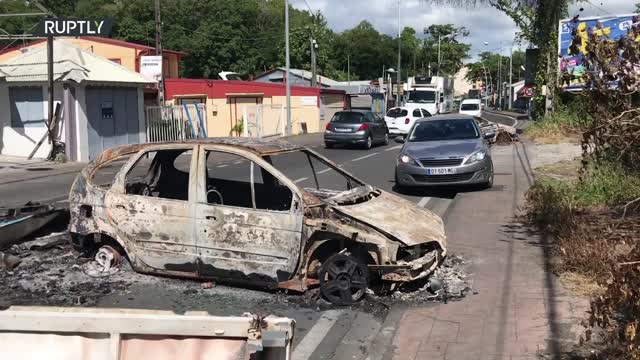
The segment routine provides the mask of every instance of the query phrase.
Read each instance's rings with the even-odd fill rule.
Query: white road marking
[[[325,173],[333,169],[329,168],[326,168],[328,169],[322,170],[317,172],[317,174],[320,174]]]
[[[230,165],[226,165],[225,164],[217,166],[219,168],[223,168],[228,166]]]
[[[373,153],[371,154],[354,159],[350,160],[353,162],[359,161],[364,159],[372,157],[378,154],[379,153]]]
[[[430,199],[432,198],[430,197],[424,197],[418,202],[417,206],[421,208],[425,208],[425,207]]]
[[[56,203],[69,203],[69,200],[68,199],[64,199],[64,200],[57,201]]]
[[[235,161],[234,164],[242,164],[243,161],[242,161],[238,160],[240,161]]]
[[[328,310],[323,314],[295,348],[292,355],[292,360],[305,360],[310,358],[313,353],[328,333],[343,312],[339,310]]]
[[[399,145],[392,147],[385,150],[385,151],[389,151],[396,150],[402,148],[402,145]]]
[[[296,180],[294,180],[294,183],[298,183],[304,181],[308,179],[308,177],[304,177]]]

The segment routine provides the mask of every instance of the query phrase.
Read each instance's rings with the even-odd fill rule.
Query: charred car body
[[[270,142],[238,138],[214,138],[182,142],[129,145],[108,149],[88,165],[76,179],[70,192],[71,230],[73,246],[93,252],[102,247],[126,256],[135,270],[142,273],[209,279],[300,291],[319,286],[324,296],[333,303],[346,304],[359,300],[368,287],[379,286],[388,289],[407,283],[427,279],[446,256],[446,240],[442,221],[437,215],[417,207],[412,203],[364,183],[312,150],[283,142]]]

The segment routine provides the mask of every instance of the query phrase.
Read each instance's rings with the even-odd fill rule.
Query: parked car
[[[414,124],[417,119],[429,117],[432,115],[426,110],[421,108],[403,107],[390,108],[385,117],[385,121],[391,135],[397,135],[406,136]]]
[[[414,203],[370,185],[348,173],[311,149],[278,141],[269,142],[245,138],[211,138],[177,142],[128,145],[106,150],[83,169],[74,182],[69,197],[71,243],[78,249],[90,254],[102,254],[102,259],[127,258],[134,270],[142,273],[216,280],[222,282],[302,291],[319,286],[324,297],[335,304],[348,304],[360,299],[371,284],[382,284],[387,288],[396,288],[411,282],[426,281],[447,254],[445,233],[442,220],[432,212],[417,207]]]
[[[389,131],[382,117],[370,111],[361,111],[353,110],[351,111],[342,111],[335,113],[331,120],[326,126],[324,137],[324,141],[327,148],[330,148],[337,144],[354,144],[362,146],[366,149],[370,149],[375,144],[389,144]]]
[[[483,105],[481,99],[465,99],[460,103],[459,113],[461,114],[479,117],[482,115],[482,109]]]
[[[489,145],[473,117],[462,115],[444,115],[418,120],[406,140],[400,137],[395,140],[404,143],[397,161],[395,177],[397,186],[423,186],[464,185],[479,184],[487,188],[493,187],[494,171]]]

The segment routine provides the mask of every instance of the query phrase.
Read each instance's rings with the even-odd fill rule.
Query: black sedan
[[[324,136],[325,147],[330,148],[337,144],[352,144],[361,146],[369,150],[375,143],[387,145],[389,142],[389,131],[385,122],[382,117],[370,111],[353,111],[342,111],[335,113],[331,121],[327,124]]]

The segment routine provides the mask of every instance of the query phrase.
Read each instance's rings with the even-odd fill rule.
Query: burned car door
[[[116,183],[108,195],[109,207],[120,238],[127,242],[130,248],[134,249],[136,258],[148,266],[156,269],[195,273],[196,252],[190,201],[190,180],[197,165],[193,144],[151,147],[142,153],[128,166],[123,169]]]
[[[289,180],[273,176],[277,171],[258,157],[251,154],[243,154],[214,147],[202,147],[200,154],[198,181],[198,193],[199,199],[196,205],[196,229],[198,236],[199,269],[200,275],[272,286],[281,281],[288,280],[295,271],[301,249],[302,223],[302,206],[298,193],[292,190],[291,184],[285,185]]]

